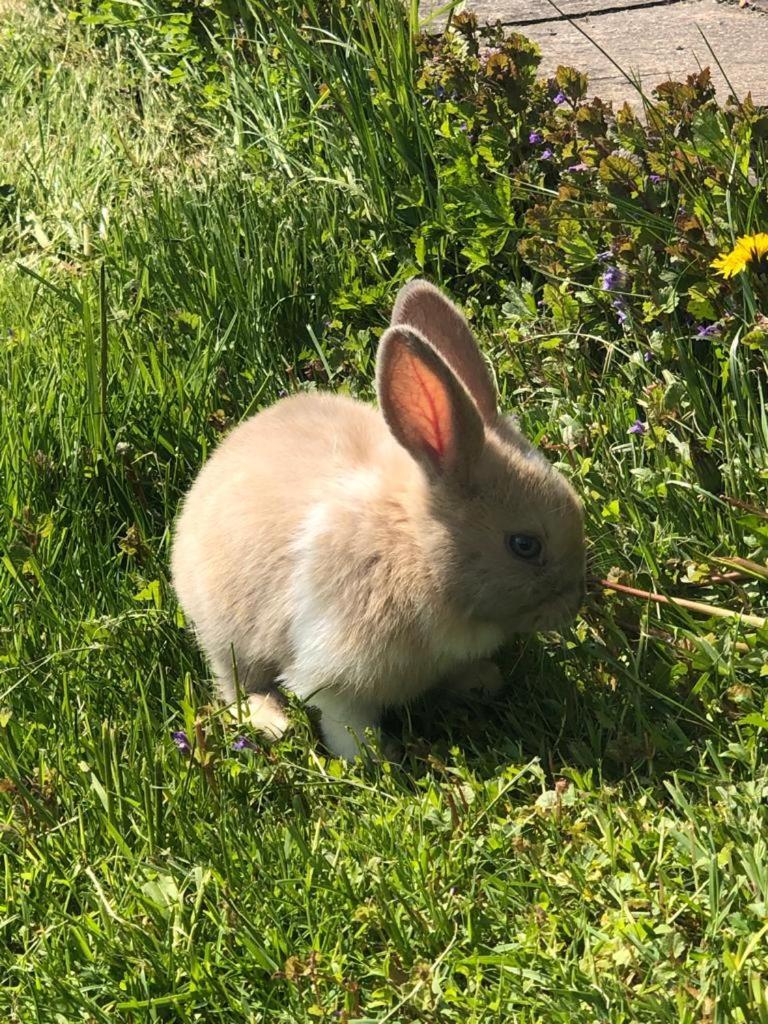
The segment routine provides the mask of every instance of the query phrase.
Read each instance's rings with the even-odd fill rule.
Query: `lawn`
[[[768,319],[768,266],[760,233],[768,231],[768,111],[713,96],[705,73],[647,96],[645,119],[586,100],[584,78],[571,68],[537,83],[537,50],[520,36],[506,42],[459,16],[447,36],[423,39],[393,0],[174,5],[164,0],[0,3],[0,856],[0,1019],[16,1024],[243,1021],[252,1024],[324,1022],[768,1024]],[[295,389],[334,388],[371,400],[375,351],[397,288],[415,274],[437,281],[467,311],[497,378],[503,406],[572,480],[585,501],[593,586],[582,615],[564,635],[524,638],[501,657],[509,684],[492,702],[422,701],[388,723],[405,745],[403,765],[336,762],[321,751],[307,709],[293,707],[293,734],[274,746],[222,717],[168,581],[169,538],[180,498],[218,439],[245,416]],[[742,260],[711,266],[749,235]]]

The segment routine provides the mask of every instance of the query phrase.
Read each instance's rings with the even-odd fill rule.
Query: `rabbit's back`
[[[187,496],[176,529],[172,553],[173,580],[178,597],[219,677],[227,676],[234,653],[240,670],[251,674],[239,682],[250,689],[271,681],[289,657],[290,598],[294,561],[292,554],[307,516],[331,487],[380,461],[380,454],[394,447],[380,416],[370,407],[346,397],[326,394],[304,394],[285,399],[238,426],[210,457]]]

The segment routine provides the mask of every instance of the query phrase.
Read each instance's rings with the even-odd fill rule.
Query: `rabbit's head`
[[[421,519],[422,541],[436,585],[455,607],[472,620],[493,623],[509,634],[558,628],[574,617],[584,596],[585,556],[582,504],[570,484],[521,434],[511,418],[497,414],[495,389],[468,324],[459,311],[433,286],[419,280],[406,286],[398,296],[390,326],[381,340],[376,371],[380,407],[392,434],[420,466],[424,475],[425,514]]]

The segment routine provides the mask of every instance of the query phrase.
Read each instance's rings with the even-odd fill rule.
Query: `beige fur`
[[[465,319],[427,282],[413,282],[400,292],[390,327],[381,340],[376,376],[382,413],[349,398],[328,394],[303,394],[284,399],[233,430],[205,465],[186,498],[176,529],[172,555],[173,580],[181,603],[214,670],[221,699],[233,702],[238,686],[251,695],[279,684],[319,708],[325,743],[338,755],[353,757],[368,728],[376,729],[381,709],[416,697],[443,678],[491,688],[499,675],[480,663],[514,633],[558,627],[575,614],[583,596],[584,546],[581,505],[571,487],[520,434],[513,422],[495,414],[495,391]],[[523,562],[504,545],[508,533],[535,535],[544,543],[541,558]],[[279,735],[287,724],[278,700],[259,703],[254,725]]]

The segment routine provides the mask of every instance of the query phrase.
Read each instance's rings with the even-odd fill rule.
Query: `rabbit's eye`
[[[540,555],[542,548],[541,542],[534,536],[519,534],[509,534],[506,538],[507,547],[511,553],[520,558],[528,560],[534,559]]]

